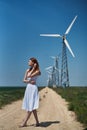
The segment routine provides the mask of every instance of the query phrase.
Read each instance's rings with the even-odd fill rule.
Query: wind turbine
[[[53,37],[62,38],[63,47],[62,48],[62,62],[61,75],[61,85],[63,85],[63,81],[65,70],[66,72],[66,82],[65,86],[69,86],[69,80],[68,67],[67,59],[66,48],[67,47],[72,56],[75,57],[75,56],[67,40],[66,39],[66,35],[69,34],[70,31],[77,17],[78,16],[75,16],[71,23],[64,34],[65,35],[55,34],[40,34],[40,36]]]
[[[62,38],[63,41],[69,50],[72,56],[75,57],[75,56],[70,46],[69,45],[68,41],[66,40],[66,36],[70,31],[77,17],[76,15],[75,17],[68,28],[67,29],[63,36],[62,36],[59,34],[40,34],[40,36],[53,37],[57,37],[58,39],[58,37]]]
[[[51,78],[50,77],[51,86],[56,86],[56,70],[55,72],[56,68],[54,66],[50,66],[46,68],[45,68],[48,74],[50,74]]]
[[[52,74],[56,73],[55,70],[59,71],[58,67],[57,69],[56,66],[50,66],[46,68],[44,68],[48,71],[54,73]],[[52,71],[50,71],[50,70],[51,70]],[[54,70],[54,71],[53,72],[53,70]]]
[[[53,85],[52,80],[52,72],[51,72],[48,70],[45,71],[48,73],[47,86],[49,87]]]
[[[60,80],[59,71],[59,57],[58,56],[54,57],[56,56],[51,56],[52,59],[54,59],[54,63],[56,74],[55,72],[56,82],[56,86],[59,86],[59,78]]]
[[[47,83],[47,87],[48,87],[52,84],[50,83],[51,81],[51,75],[47,70],[48,76]]]

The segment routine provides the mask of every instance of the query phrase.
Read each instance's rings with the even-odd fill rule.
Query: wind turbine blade
[[[75,57],[75,56],[70,47],[67,40],[65,39],[64,38],[64,42],[67,47],[69,50],[72,56]]]
[[[56,57],[52,56],[51,57],[51,58],[56,59]]]
[[[61,37],[61,35],[59,34],[40,34],[40,36],[52,37]]]
[[[53,73],[49,71],[45,71],[49,74],[51,74]]]
[[[65,35],[69,33],[71,28],[73,25],[77,17],[76,15],[75,17],[68,28],[65,33]]]
[[[52,67],[53,66],[50,66],[44,69],[48,70],[52,68]]]

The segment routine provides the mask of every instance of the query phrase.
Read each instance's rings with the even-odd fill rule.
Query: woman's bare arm
[[[41,75],[41,74],[40,70],[36,70],[38,71],[33,72],[30,77],[35,77],[33,76]]]
[[[27,79],[27,74],[29,70],[28,69],[25,73],[24,77],[23,82],[28,83],[29,81]]]

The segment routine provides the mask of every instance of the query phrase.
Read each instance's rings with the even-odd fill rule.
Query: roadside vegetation
[[[69,110],[70,110],[75,112],[77,116],[77,120],[84,124],[85,124],[86,128],[87,126],[87,87],[69,87],[65,88],[53,88],[53,90],[57,92],[59,94],[69,102],[69,106],[68,104]]]

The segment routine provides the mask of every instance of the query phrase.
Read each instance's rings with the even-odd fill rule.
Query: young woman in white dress
[[[23,100],[22,109],[26,110],[27,112],[25,118],[20,126],[21,127],[25,127],[27,124],[27,122],[30,117],[31,113],[33,112],[36,122],[36,126],[39,126],[39,123],[36,109],[39,107],[39,98],[38,89],[36,83],[37,78],[40,74],[41,76],[41,73],[39,67],[38,61],[34,58],[30,58],[29,63],[28,63],[30,67],[30,68],[26,70],[24,78],[24,80],[23,80],[26,84],[27,82],[27,85],[24,96]]]

